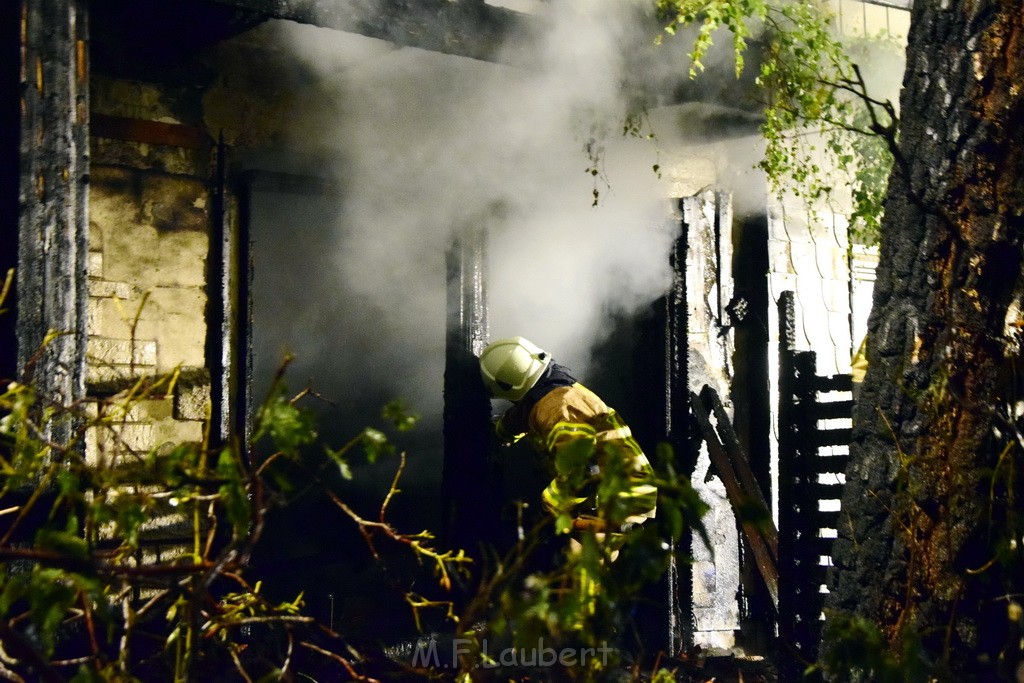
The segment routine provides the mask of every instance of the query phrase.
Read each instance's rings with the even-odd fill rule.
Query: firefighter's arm
[[[526,433],[522,431],[517,431],[509,427],[508,423],[507,414],[494,419],[494,432],[500,444],[504,446],[509,446],[519,441]]]
[[[618,531],[618,525],[614,527],[605,520],[601,518],[587,515],[583,515],[573,519],[572,526],[573,531],[589,531],[597,533],[605,533],[609,531]]]
[[[572,531],[589,531],[597,533],[625,533],[643,523],[639,518],[635,521],[628,520],[620,524],[611,524],[606,520],[601,518],[588,515],[582,515],[573,519],[572,526]]]

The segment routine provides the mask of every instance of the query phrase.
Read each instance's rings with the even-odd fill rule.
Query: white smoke
[[[538,29],[509,46],[515,67],[407,48],[347,33],[286,22],[271,22],[255,30],[251,41],[277,46],[285,60],[302,65],[302,82],[291,81],[289,121],[278,141],[293,154],[322,160],[320,167],[303,170],[341,179],[341,197],[314,247],[320,272],[300,272],[306,295],[294,301],[285,318],[320,321],[290,345],[313,366],[334,368],[343,397],[357,397],[370,385],[410,400],[420,412],[438,411],[444,359],[445,253],[454,232],[468,226],[484,226],[489,234],[488,294],[492,337],[526,335],[585,377],[591,348],[602,340],[609,314],[632,311],[663,295],[670,283],[669,249],[678,229],[666,211],[674,183],[655,175],[656,147],[647,141],[619,136],[628,98],[638,91],[636,66],[653,62],[635,57],[653,41],[653,25],[639,24],[633,4],[619,0],[546,3],[534,18]],[[592,138],[603,147],[597,178],[586,172],[591,163],[582,148]],[[663,88],[672,65],[642,69]],[[666,60],[679,60],[678,50],[664,50]],[[595,187],[601,193],[597,206],[592,206]],[[676,65],[681,76],[688,66],[685,62]]]
[[[517,52],[532,55],[527,64],[514,68],[405,48],[348,68],[342,55],[328,53],[308,37],[313,32],[331,41],[338,35],[304,27],[295,32],[294,52],[321,75],[339,114],[332,131],[325,131],[343,151],[351,186],[340,221],[362,228],[346,231],[345,244],[338,244],[338,265],[351,289],[379,298],[387,319],[407,331],[436,328],[444,289],[442,259],[451,231],[469,223],[486,223],[491,233],[488,287],[493,335],[524,334],[578,365],[584,361],[608,307],[630,308],[661,295],[668,283],[667,249],[672,239],[660,199],[668,194],[650,169],[653,152],[648,145],[632,151],[648,162],[622,172],[622,150],[606,149],[605,170],[609,187],[598,177],[601,202],[591,207],[594,178],[584,172],[590,163],[581,148],[590,136],[589,125],[617,125],[626,111],[622,96],[625,38],[632,29],[619,2],[554,3],[537,19],[547,28],[527,50],[517,45]]]

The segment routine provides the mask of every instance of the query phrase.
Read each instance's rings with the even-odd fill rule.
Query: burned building
[[[851,250],[844,225],[808,223],[802,210],[772,197],[752,168],[758,148],[756,105],[747,99],[750,81],[722,75],[691,84],[673,51],[650,47],[653,25],[605,6],[574,12],[560,6],[513,9],[483,2],[335,3],[282,0],[107,0],[23,0],[3,10],[4,105],[14,124],[2,133],[3,268],[17,268],[16,315],[2,319],[4,377],[17,377],[31,365],[43,396],[59,404],[125,390],[141,377],[179,372],[173,395],[142,402],[119,436],[130,449],[247,435],[253,412],[286,351],[296,354],[289,380],[331,399],[319,407],[324,437],[337,442],[378,418],[379,406],[400,397],[424,419],[405,445],[411,458],[397,521],[426,519],[471,546],[510,522],[501,507],[531,475],[514,455],[482,460],[491,408],[474,383],[474,356],[490,336],[529,335],[577,370],[630,421],[646,449],[668,440],[713,508],[707,522],[715,548],[695,543],[693,570],[666,588],[666,647],[678,650],[686,640],[729,650],[755,621],[762,640],[770,634],[773,606],[752,570],[724,486],[706,448],[691,453],[691,393],[710,385],[723,400],[753,472],[781,526],[778,472],[786,409],[779,409],[780,299],[795,291],[791,347],[818,351],[817,375],[845,374],[866,318],[864,290],[870,291],[870,253]],[[321,512],[302,502],[280,522],[281,554],[317,568],[302,576],[280,572],[324,611],[343,598],[330,581],[356,536],[328,528],[295,535]],[[838,15],[867,34],[883,22],[898,34],[907,18],[892,8],[841,0]],[[625,100],[650,97],[649,124],[658,146],[617,134]],[[373,501],[391,474],[371,465],[352,496]],[[173,516],[150,530],[155,544],[173,554],[175,527]],[[35,357],[51,329],[62,333]]]

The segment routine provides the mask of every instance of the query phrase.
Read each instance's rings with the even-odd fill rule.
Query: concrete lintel
[[[212,2],[262,14],[269,18],[285,19],[385,40],[403,46],[408,46],[487,61],[498,61],[501,44],[512,28],[530,18],[526,15],[503,8],[487,5],[481,0],[422,0],[416,3],[405,3],[388,0],[369,7],[364,3],[342,2],[310,2],[306,0],[211,0]]]

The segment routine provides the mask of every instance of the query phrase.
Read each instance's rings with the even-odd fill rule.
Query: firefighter
[[[492,341],[480,355],[480,365],[484,382],[494,397],[508,400],[514,403],[494,425],[499,441],[508,446],[526,435],[533,446],[545,459],[553,481],[542,492],[542,501],[546,509],[556,516],[569,514],[573,530],[616,534],[655,516],[658,489],[652,484],[653,471],[645,455],[621,418],[596,395],[576,381],[566,368],[554,362],[549,354],[521,336]],[[559,449],[583,439],[589,444],[589,461],[570,471],[558,472],[555,461]],[[613,469],[622,477],[611,500],[602,500],[599,491],[603,468],[607,477]]]

